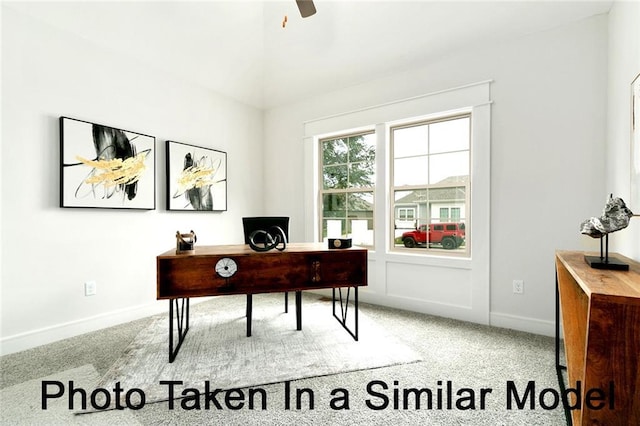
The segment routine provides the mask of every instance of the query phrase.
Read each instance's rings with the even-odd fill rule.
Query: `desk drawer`
[[[157,266],[157,299],[177,297],[192,297],[231,294],[262,293],[351,286],[367,286],[367,250],[334,250],[319,252],[279,252],[257,253],[226,256],[180,256],[158,259]],[[237,264],[237,271],[230,278],[222,278],[215,270],[216,264],[225,257],[232,259]]]

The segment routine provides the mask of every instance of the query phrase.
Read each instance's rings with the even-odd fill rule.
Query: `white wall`
[[[305,210],[304,182],[312,177],[304,165],[303,123],[310,120],[481,81],[494,79],[491,89],[492,108],[491,177],[491,276],[490,307],[492,324],[552,335],[554,328],[554,251],[558,249],[596,249],[595,243],[578,232],[581,220],[599,213],[606,197],[605,182],[606,91],[607,83],[607,16],[602,15],[546,32],[451,54],[422,67],[294,104],[268,110],[265,114],[265,164],[279,164],[286,157],[286,167],[279,167],[276,174],[266,173],[265,197],[267,210],[286,211],[292,216],[292,235],[304,235],[304,224],[314,212]],[[376,268],[369,276],[377,288],[388,288],[386,268]],[[517,295],[512,293],[512,279],[524,279],[525,294]],[[428,312],[432,305],[408,300],[405,307]]]
[[[608,119],[607,144],[607,191],[621,197],[626,201],[630,202],[630,150],[631,130],[630,111],[630,84],[640,72],[640,2],[615,2],[611,10],[609,16]],[[637,216],[632,218],[628,228],[610,235],[610,242],[612,249],[640,262],[640,211],[635,207],[634,212]]]
[[[5,353],[142,316],[151,312],[166,311],[166,302],[156,302],[155,255],[175,246],[175,231],[195,230],[200,244],[242,243],[243,238],[241,216],[262,213],[263,202],[260,185],[255,185],[262,174],[262,111],[175,79],[162,71],[162,63],[153,69],[139,65],[135,59],[118,55],[36,21],[11,9],[2,7],[2,56],[1,235],[1,344]],[[59,208],[59,139],[58,118],[62,115],[156,136],[156,211],[139,211]],[[197,213],[167,212],[165,208],[164,143],[168,139],[222,150],[228,153],[228,211],[221,213]],[[82,284],[89,279],[97,281],[98,295],[85,298]]]

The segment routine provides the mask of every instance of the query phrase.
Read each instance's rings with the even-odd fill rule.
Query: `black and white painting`
[[[64,117],[60,117],[61,166],[60,177],[60,207],[139,209],[151,210],[155,208],[155,137],[94,123]]]
[[[631,184],[631,194],[629,207],[636,215],[640,215],[640,73],[633,81],[631,85]]]
[[[196,211],[227,211],[227,184],[226,153],[221,151],[167,140],[167,210]]]

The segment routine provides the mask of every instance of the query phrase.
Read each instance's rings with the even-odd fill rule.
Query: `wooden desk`
[[[170,299],[169,361],[173,362],[189,329],[189,298],[196,297],[241,294],[247,294],[247,336],[251,335],[252,294],[295,291],[297,329],[301,330],[301,291],[306,290],[333,288],[333,315],[354,338],[358,339],[358,323],[357,314],[358,286],[367,286],[367,250],[357,247],[341,250],[329,250],[324,243],[291,243],[282,251],[255,252],[247,245],[196,246],[194,255],[175,255],[175,248],[157,256],[157,299]],[[352,287],[354,288],[355,320],[354,332],[347,327],[347,316]],[[177,346],[173,346],[174,318],[174,307],[178,338]],[[340,308],[340,318],[336,312],[336,289],[338,289]],[[344,298],[341,288],[348,288]]]
[[[560,385],[564,389],[562,370],[567,369],[570,388],[576,388],[577,383],[581,381],[582,395],[581,407],[567,411],[567,422],[576,425],[598,425],[617,426],[640,425],[640,263],[616,254],[615,256],[630,265],[629,271],[618,271],[593,269],[584,261],[584,252],[560,251],[556,253],[556,368]],[[600,403],[586,404],[586,391],[594,388],[602,389],[607,397],[603,407],[595,409]],[[560,364],[559,351],[559,310],[562,314],[566,367]],[[610,401],[611,385],[614,391],[614,400]],[[570,406],[576,406],[575,398],[570,399]]]

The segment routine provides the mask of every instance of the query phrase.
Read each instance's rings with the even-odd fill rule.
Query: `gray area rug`
[[[135,425],[141,424],[134,418],[132,411],[110,411],[98,416],[80,416],[74,415],[74,411],[70,409],[68,396],[47,400],[47,410],[42,410],[41,399],[41,389],[43,381],[61,381],[66,387],[71,379],[75,388],[94,389],[101,377],[92,365],[86,365],[80,367],[60,372],[49,376],[31,380],[0,390],[0,424],[5,425],[110,425],[120,424]],[[76,398],[77,404],[80,404],[80,398]]]
[[[168,363],[168,315],[155,317],[148,327],[142,330],[124,354],[104,376],[98,386],[110,389],[118,382],[125,391],[136,387],[144,392],[146,404],[169,400],[169,386],[159,384],[163,381],[181,381],[175,388],[174,400],[180,397],[183,389],[192,388],[204,391],[205,383],[209,382],[210,389],[236,389],[258,387],[269,384],[420,361],[419,355],[385,331],[384,327],[361,313],[359,319],[359,341],[355,341],[332,316],[332,302],[321,299],[305,297],[303,303],[303,330],[295,330],[295,306],[290,306],[289,313],[284,313],[282,298],[255,296],[253,303],[253,336],[246,338],[245,296],[227,296],[210,304],[204,303],[191,310],[189,331],[174,363]]]

